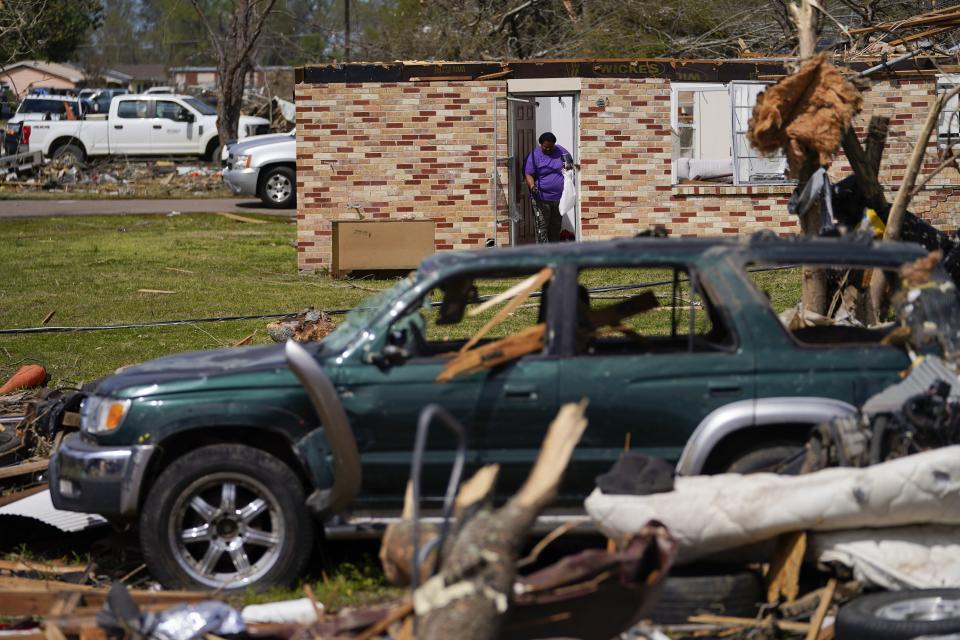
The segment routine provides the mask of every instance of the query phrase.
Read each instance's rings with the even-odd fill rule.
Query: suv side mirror
[[[371,353],[369,357],[369,362],[381,368],[384,368],[401,364],[410,358],[411,354],[409,350],[405,348],[408,334],[406,329],[394,330],[389,332],[386,339],[386,344],[380,352]]]

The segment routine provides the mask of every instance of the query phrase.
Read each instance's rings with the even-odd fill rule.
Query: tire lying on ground
[[[715,570],[708,573],[706,569],[681,568],[672,571],[664,581],[658,597],[649,614],[653,622],[660,624],[685,624],[689,616],[705,614],[746,617],[752,617],[756,614],[759,604],[765,600],[763,582],[758,574],[748,571],[725,573]]]
[[[904,640],[921,636],[936,636],[960,632],[960,589],[927,589],[877,593],[860,597],[841,608],[836,619],[835,628],[837,640]]]
[[[148,569],[165,587],[239,590],[289,584],[302,573],[313,547],[314,525],[304,504],[304,490],[298,477],[285,463],[265,451],[244,445],[223,443],[199,448],[175,460],[162,471],[150,489],[142,509],[139,523],[141,546]]]

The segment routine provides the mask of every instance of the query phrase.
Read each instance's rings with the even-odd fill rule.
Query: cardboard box
[[[435,221],[332,221],[333,254],[332,263],[333,275],[338,276],[352,270],[387,270],[416,268],[422,259],[435,253]]]

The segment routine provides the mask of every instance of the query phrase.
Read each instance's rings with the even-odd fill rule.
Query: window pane
[[[722,327],[717,315],[697,287],[692,285],[689,273],[683,268],[604,267],[583,269],[580,274],[577,331],[577,347],[582,353],[599,354],[706,351],[721,349],[734,343],[732,335]]]
[[[787,167],[785,155],[779,151],[770,155],[761,155],[751,146],[747,137],[749,122],[757,98],[769,85],[759,83],[733,82],[731,86],[731,96],[733,103],[733,152],[734,170],[739,184],[782,182],[788,180],[786,173]]]
[[[179,104],[167,101],[156,101],[156,118],[164,118],[172,120],[178,120],[183,109]]]
[[[147,118],[148,106],[147,101],[135,100],[128,100],[119,102],[117,113],[117,117],[130,119],[143,118]]]
[[[864,275],[872,269],[836,267],[828,268],[828,281],[832,283],[834,290],[831,296],[831,306],[827,317],[799,314],[804,269],[824,268],[824,265],[808,265],[752,264],[748,265],[750,279],[769,301],[772,309],[778,315],[785,331],[800,343],[811,345],[839,345],[848,344],[880,346],[880,341],[895,327],[892,322],[872,327],[865,327],[854,319],[862,316],[862,306],[868,296],[869,282]],[[890,271],[888,281],[894,285],[894,293],[899,287],[900,280],[895,271]],[[894,320],[891,310],[887,320]]]

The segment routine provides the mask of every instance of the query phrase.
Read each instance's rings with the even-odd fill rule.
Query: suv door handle
[[[151,127],[154,129],[161,129],[162,127],[162,125],[156,124]]]
[[[510,399],[534,401],[539,400],[539,395],[538,388],[534,387],[506,387],[504,391],[506,398]]]
[[[123,129],[123,125],[114,125],[114,129]]]
[[[738,383],[722,382],[710,382],[708,385],[708,390],[711,396],[731,395],[741,392],[741,387]]]

